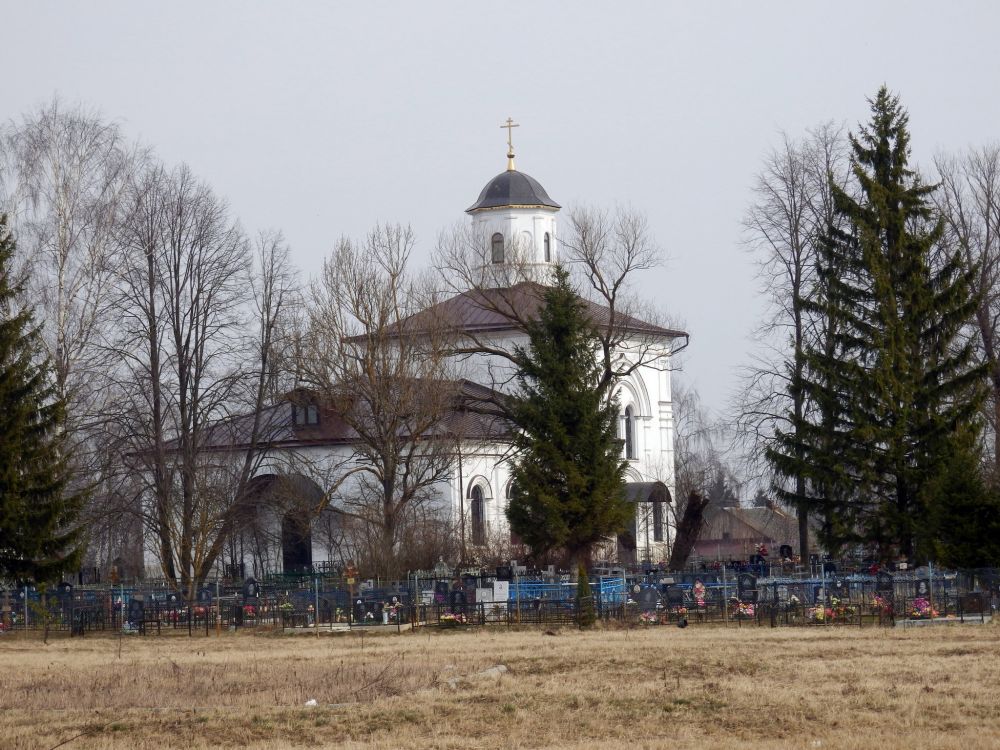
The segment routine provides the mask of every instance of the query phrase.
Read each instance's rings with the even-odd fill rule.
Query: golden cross
[[[506,123],[506,124],[500,126],[503,130],[505,127],[508,131],[508,153],[513,155],[512,136],[512,129],[520,125],[513,122],[512,118],[508,117]]]

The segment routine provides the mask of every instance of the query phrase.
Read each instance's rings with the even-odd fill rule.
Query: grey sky
[[[340,234],[359,235],[380,220],[413,224],[424,263],[439,231],[460,219],[487,180],[505,167],[503,119],[513,115],[519,168],[537,178],[562,205],[628,203],[648,214],[669,262],[642,280],[642,293],[685,323],[693,338],[684,368],[709,405],[721,409],[735,384],[735,370],[748,359],[749,333],[761,312],[751,263],[739,241],[753,177],[781,129],[795,135],[829,118],[854,125],[867,117],[866,99],[885,81],[910,111],[915,158],[925,164],[937,150],[955,150],[1000,139],[1000,58],[996,46],[1000,3],[982,2],[510,3],[136,3],[6,2],[1,56],[3,113],[11,118],[58,95],[94,106],[171,162],[185,161],[229,201],[245,227],[283,229],[301,269],[312,272]]]

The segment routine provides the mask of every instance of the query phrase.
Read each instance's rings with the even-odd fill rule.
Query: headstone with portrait
[[[242,591],[244,601],[255,600],[260,596],[260,587],[256,579],[251,577],[244,581]]]
[[[737,594],[740,601],[744,603],[753,603],[757,601],[757,578],[753,574],[747,573],[742,573],[738,576],[737,585]]]
[[[134,595],[129,601],[127,609],[127,621],[134,626],[140,626],[144,621],[144,597],[141,595]]]

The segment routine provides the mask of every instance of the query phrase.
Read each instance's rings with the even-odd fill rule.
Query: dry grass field
[[[246,633],[189,639],[185,636],[65,639],[50,642],[7,636],[0,638],[0,744],[1,748],[328,747],[365,748],[750,748],[983,748],[1000,746],[1000,627],[974,626],[894,630],[834,628],[663,628],[643,630],[539,631],[422,632],[400,635],[281,636]],[[502,663],[509,671],[498,677],[474,674]]]

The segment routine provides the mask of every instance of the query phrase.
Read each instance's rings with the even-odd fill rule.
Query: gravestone
[[[894,595],[894,579],[891,573],[882,571],[876,575],[876,593],[885,598],[892,598]]]
[[[260,587],[257,581],[253,578],[249,578],[244,581],[242,591],[244,601],[258,598],[260,594]]]
[[[825,561],[823,564],[823,572],[828,575],[835,575],[837,571],[837,566],[835,562],[829,561]]]
[[[503,580],[495,580],[493,586],[493,601],[496,602],[507,603],[509,599],[509,589],[510,585],[509,581]]]
[[[682,588],[675,586],[666,586],[664,591],[667,603],[672,606],[681,606],[684,602],[684,591]]]
[[[916,581],[915,594],[915,598],[929,598],[930,594],[930,583],[929,579],[923,578]]]
[[[477,602],[476,592],[477,590],[476,579],[472,579],[472,583],[464,585],[462,590],[464,591],[466,598],[466,602],[469,604],[473,604]]]
[[[70,582],[63,581],[58,584],[58,592],[60,597],[71,597],[74,589],[73,585]]]
[[[435,603],[440,604],[446,603],[449,591],[449,585],[447,581],[439,581],[441,580],[435,582],[434,587],[434,599]]]
[[[784,544],[779,546],[779,557],[783,560],[791,560],[793,556],[793,550],[791,546],[792,545]]]
[[[737,585],[737,594],[740,602],[747,603],[755,603],[757,600],[757,577],[748,573],[742,573],[738,576]]]
[[[462,589],[457,589],[450,592],[449,605],[451,612],[455,614],[465,614],[467,603],[467,597],[466,592]]]
[[[659,596],[655,588],[645,588],[640,590],[637,596],[637,601],[642,612],[655,612],[659,601]]]
[[[196,596],[198,604],[210,604],[213,599],[213,593],[211,589],[207,587],[203,587],[198,590]]]
[[[180,600],[178,594],[175,592],[171,592],[166,596],[166,601],[169,605],[173,607],[177,606]]]
[[[357,624],[364,623],[365,621],[365,609],[363,601],[360,598],[354,601],[353,610],[353,622]]]
[[[840,578],[836,578],[830,583],[831,595],[839,599],[850,599],[850,588],[849,583],[844,579]]]
[[[127,621],[135,625],[141,624],[144,620],[144,598],[140,595],[135,595],[130,600],[127,609]]]
[[[822,585],[815,585],[814,588],[814,602],[817,604],[821,604],[826,602],[827,597],[827,593],[826,588]]]
[[[513,577],[513,572],[511,566],[504,565],[496,567],[496,580],[501,581],[510,581]]]

